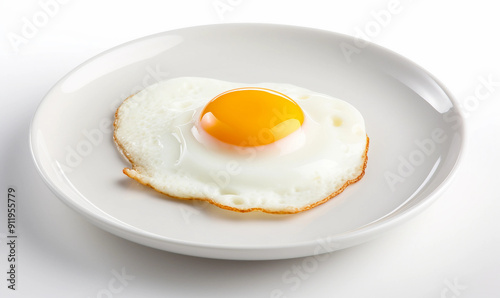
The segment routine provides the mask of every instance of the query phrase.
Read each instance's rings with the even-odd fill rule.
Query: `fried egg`
[[[273,83],[248,84],[229,82],[207,78],[180,77],[159,82],[126,99],[116,111],[114,126],[114,140],[119,150],[132,166],[123,170],[126,175],[135,180],[173,198],[203,200],[222,208],[239,212],[260,211],[271,213],[296,213],[320,205],[343,191],[346,187],[363,177],[367,161],[368,139],[363,118],[359,111],[345,101],[289,84]]]

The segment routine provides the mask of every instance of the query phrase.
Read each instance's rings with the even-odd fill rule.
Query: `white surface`
[[[18,194],[18,271],[16,292],[7,290],[6,276],[0,279],[1,297],[157,297],[279,297],[281,292],[288,297],[491,297],[497,294],[497,278],[500,274],[499,198],[495,170],[500,166],[498,132],[500,128],[499,106],[500,82],[484,88],[484,80],[500,81],[499,59],[500,45],[496,35],[499,26],[498,9],[485,0],[467,4],[450,1],[401,1],[399,9],[389,4],[392,14],[385,13],[385,26],[373,24],[376,13],[388,7],[389,1],[334,2],[328,6],[321,1],[278,1],[272,2],[228,1],[235,6],[220,17],[213,6],[227,1],[173,2],[165,5],[155,1],[127,2],[112,1],[102,4],[96,1],[72,2],[63,5],[16,53],[6,37],[11,31],[20,34],[24,18],[31,19],[42,10],[37,1],[3,1],[0,8],[1,60],[0,87],[2,91],[1,146],[3,203],[9,185],[15,186]],[[463,104],[470,136],[467,158],[449,190],[424,213],[381,238],[363,245],[322,256],[278,261],[243,262],[210,260],[177,255],[145,247],[111,235],[90,224],[63,204],[50,192],[36,172],[29,155],[28,142],[28,126],[37,104],[58,79],[83,61],[108,48],[141,36],[182,27],[222,22],[268,22],[314,27],[354,35],[362,28],[380,28],[379,32],[369,30],[371,40],[401,54],[419,64],[440,79]],[[0,217],[0,272],[7,272],[7,248],[5,244],[6,210],[2,202]],[[132,277],[121,282],[114,276],[123,270]]]

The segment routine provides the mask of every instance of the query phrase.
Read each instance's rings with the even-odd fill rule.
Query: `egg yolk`
[[[302,110],[297,103],[287,96],[283,94],[269,89],[261,88],[239,88],[230,90],[218,95],[207,104],[201,114],[199,125],[210,135],[223,142],[234,145],[246,147],[266,145],[270,144],[287,136],[300,128],[304,120],[304,115]]]

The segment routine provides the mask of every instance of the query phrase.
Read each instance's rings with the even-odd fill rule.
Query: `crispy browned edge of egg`
[[[136,175],[135,173],[139,173],[134,162],[129,154],[118,140],[116,136],[117,124],[119,119],[118,112],[125,101],[132,97],[134,94],[124,100],[122,104],[117,109],[115,113],[115,119],[113,123],[114,130],[113,139],[116,145],[122,154],[129,162],[132,166],[132,169],[128,168],[123,169],[124,174],[142,184],[151,188],[160,193],[175,199],[204,201],[223,209],[243,213],[255,211],[260,211],[272,214],[293,214],[309,210],[326,202],[343,192],[348,186],[360,180],[364,175],[368,160],[369,138],[370,137],[366,136],[366,145],[363,157],[364,160],[361,172],[356,178],[346,181],[340,188],[325,198],[314,203],[301,208],[297,208],[281,210],[270,210],[262,208],[258,208],[240,209],[224,205],[216,202],[208,198],[187,197],[179,197],[159,190]]]

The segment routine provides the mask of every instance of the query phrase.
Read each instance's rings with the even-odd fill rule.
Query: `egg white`
[[[294,213],[309,209],[326,201],[343,190],[347,185],[360,179],[364,173],[368,144],[363,117],[352,105],[339,99],[291,85],[270,83],[250,84],[233,83],[207,78],[181,77],[159,82],[126,99],[116,112],[114,139],[119,149],[133,166],[124,170],[128,176],[165,194],[178,198],[204,200],[223,208],[243,212],[257,210],[272,213]],[[259,87],[271,89],[287,95],[299,104],[305,114],[305,120],[301,129],[273,144],[255,147],[230,146],[208,136],[196,125],[202,109],[215,96],[228,90],[242,87]]]

